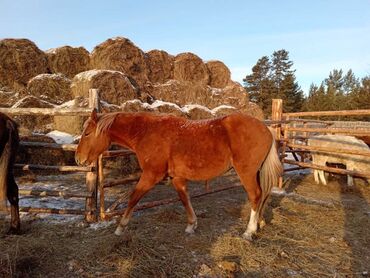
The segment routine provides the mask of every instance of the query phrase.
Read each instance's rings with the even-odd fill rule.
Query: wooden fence
[[[352,171],[319,165],[304,161],[306,156],[304,154],[312,151],[326,153],[349,154],[370,157],[370,151],[359,151],[344,149],[327,148],[314,146],[307,146],[305,143],[312,133],[317,134],[341,134],[357,136],[370,136],[370,127],[362,124],[360,128],[353,127],[353,128],[333,128],[334,121],[327,121],[307,119],[303,117],[336,116],[349,116],[370,115],[370,110],[357,110],[327,111],[283,113],[283,101],[280,99],[274,99],[272,103],[272,121],[271,125],[275,128],[279,145],[279,150],[282,162],[288,164],[295,165],[298,167],[285,169],[285,172],[305,168],[309,168],[322,170],[334,173],[357,176],[359,177],[370,178],[370,173]],[[287,152],[293,153],[295,160],[285,158]],[[283,184],[283,176],[279,180],[279,187],[281,188]],[[312,124],[318,124],[323,125],[320,127],[312,127]],[[296,153],[300,153],[301,159],[297,157]],[[301,140],[300,144],[296,144],[296,140]],[[297,126],[298,122],[301,126]]]

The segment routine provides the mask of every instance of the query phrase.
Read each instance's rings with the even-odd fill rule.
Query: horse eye
[[[91,130],[90,132],[85,132],[85,136],[89,136],[91,134]]]

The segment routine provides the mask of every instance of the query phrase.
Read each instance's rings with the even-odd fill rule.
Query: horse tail
[[[260,185],[262,192],[261,200],[259,204],[258,209],[259,217],[262,217],[265,206],[273,186],[278,184],[279,177],[282,175],[283,169],[278,153],[276,146],[275,132],[272,128],[268,127],[272,135],[272,143],[269,152],[266,157],[260,169],[259,173],[259,177]]]
[[[0,210],[4,210],[6,208],[7,192],[7,183],[9,175],[12,174],[14,161],[15,157],[15,153],[19,143],[19,138],[18,129],[16,123],[9,119],[8,119],[6,123],[6,127],[9,131],[8,138],[4,148],[0,154]]]

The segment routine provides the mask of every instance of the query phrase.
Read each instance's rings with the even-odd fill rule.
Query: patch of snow
[[[235,110],[238,110],[234,107],[229,105],[221,105],[211,110],[214,115],[216,113],[220,110],[225,109],[229,109],[237,111]]]
[[[204,106],[196,104],[193,104],[189,105],[185,105],[182,109],[183,112],[188,113],[193,109],[200,109],[206,111],[210,113],[212,113],[212,111],[208,108]]]
[[[179,110],[181,110],[181,108],[177,105],[173,103],[169,102],[167,102],[159,100],[155,100],[150,106],[150,108],[154,109],[159,107],[162,106],[171,106]]]
[[[70,143],[74,142],[75,138],[74,136],[68,133],[63,132],[56,130],[54,130],[50,132],[45,135],[53,139],[56,143],[61,144],[72,144]]]
[[[63,103],[56,108],[70,108],[75,106],[75,101],[74,99],[69,101],[68,101],[64,103]]]
[[[116,224],[116,221],[114,220],[110,220],[112,221],[104,221],[90,224],[89,228],[95,230],[106,228],[108,227]]]

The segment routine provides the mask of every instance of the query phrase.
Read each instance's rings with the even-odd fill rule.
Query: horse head
[[[82,165],[89,165],[97,160],[98,156],[109,147],[110,143],[110,139],[108,135],[106,130],[102,131],[99,127],[99,118],[95,109],[94,109],[89,117],[84,124],[83,131],[77,149],[75,153],[75,160],[77,164]]]

